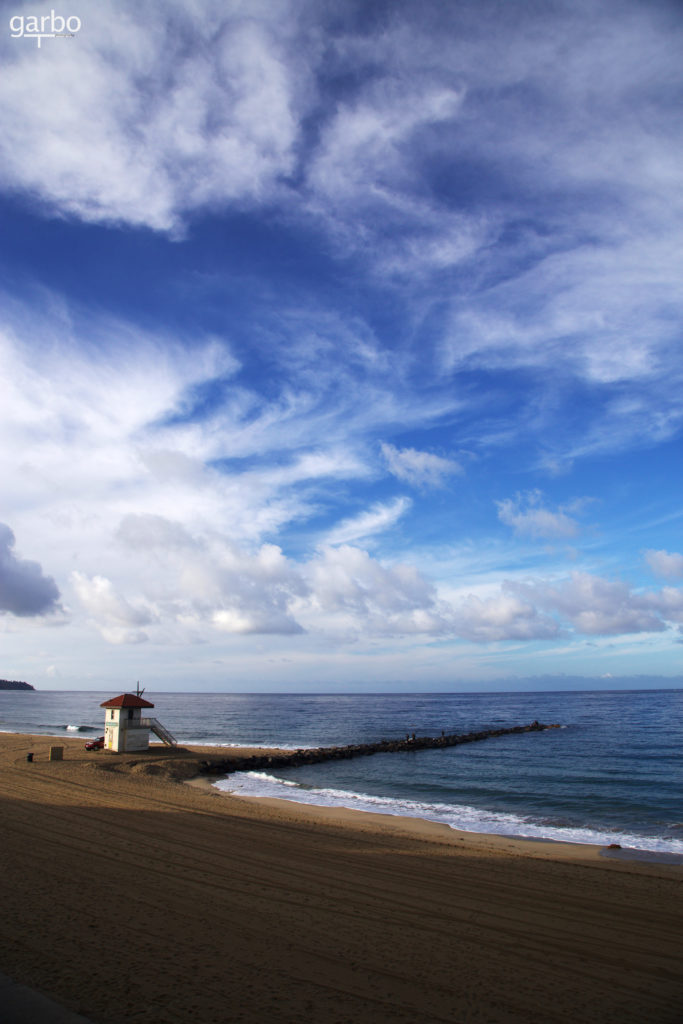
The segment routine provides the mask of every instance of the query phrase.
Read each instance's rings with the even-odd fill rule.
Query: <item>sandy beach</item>
[[[122,755],[84,751],[83,741],[0,734],[0,884],[2,901],[0,971],[101,1024],[210,1022],[410,1022],[574,1024],[679,1024],[683,1019],[683,867],[606,859],[597,848],[520,841],[461,833],[437,824],[276,801],[248,800],[220,794],[207,783],[185,784],[196,776],[201,748]],[[50,744],[64,746],[64,761],[48,761]]]

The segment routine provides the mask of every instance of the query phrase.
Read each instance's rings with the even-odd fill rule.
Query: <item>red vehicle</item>
[[[104,748],[105,736],[100,736],[85,743],[85,750],[98,750]]]

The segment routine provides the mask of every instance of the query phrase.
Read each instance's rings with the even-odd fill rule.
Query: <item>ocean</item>
[[[244,795],[278,797],[301,802],[429,819],[474,832],[605,845],[612,843],[638,850],[683,856],[683,690],[636,691],[418,694],[220,694],[144,692],[155,705],[154,713],[182,744],[302,748],[404,738],[407,733],[432,736],[540,722],[561,724],[561,729],[505,736],[452,748],[387,754],[275,771],[237,773],[216,785]],[[0,731],[91,737],[103,733],[104,713],[99,704],[113,694],[100,692],[0,691]]]

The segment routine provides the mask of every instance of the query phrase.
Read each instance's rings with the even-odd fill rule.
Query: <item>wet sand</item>
[[[224,796],[203,782],[187,785],[205,751],[153,749],[149,754],[123,755],[84,751],[83,741],[0,734],[0,971],[100,1024],[212,1022],[411,1022],[569,1024],[680,1024],[683,1019],[683,867],[605,859],[597,848],[521,841],[456,832],[442,825],[350,811]],[[63,762],[47,760],[51,743],[65,746]]]

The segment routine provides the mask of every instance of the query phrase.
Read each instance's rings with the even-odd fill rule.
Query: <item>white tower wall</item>
[[[105,727],[105,749],[116,752],[131,752],[149,750],[149,727],[141,725],[141,708],[110,708],[106,710]]]

